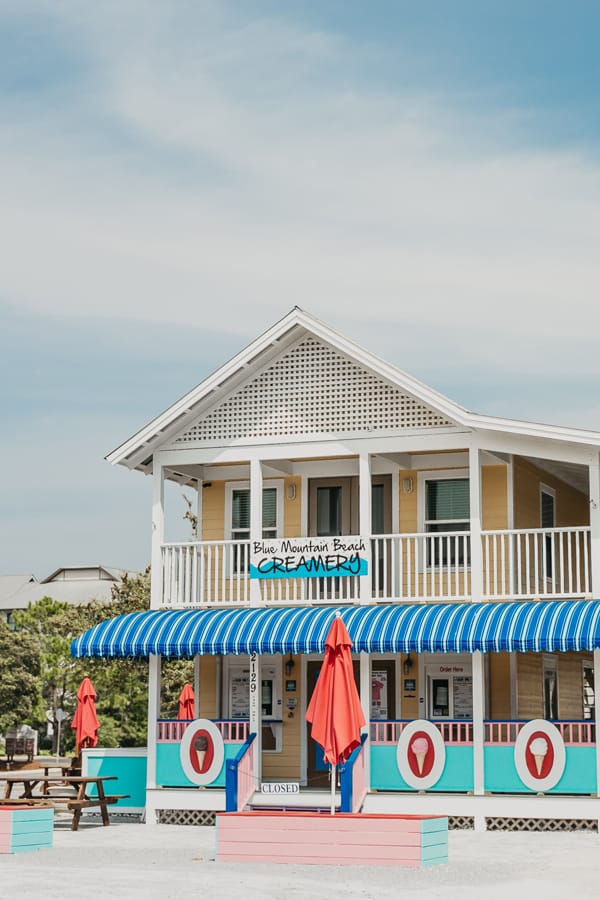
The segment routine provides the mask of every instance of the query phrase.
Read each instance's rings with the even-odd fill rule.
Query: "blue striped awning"
[[[600,647],[600,601],[588,600],[376,606],[218,609],[153,611],[127,614],[98,624],[72,642],[71,649],[74,657],[146,657],[150,654],[172,657],[191,657],[197,654],[224,654],[323,653],[325,638],[336,611],[340,612],[353,642],[353,650],[371,653],[401,652],[546,651],[593,650]]]

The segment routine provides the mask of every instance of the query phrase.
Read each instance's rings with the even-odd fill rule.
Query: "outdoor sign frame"
[[[331,537],[317,537],[264,539],[250,542],[250,577],[257,579],[347,577],[368,576],[370,557],[370,539],[359,536],[333,536]]]

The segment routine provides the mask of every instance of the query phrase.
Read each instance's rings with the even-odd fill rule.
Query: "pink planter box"
[[[353,814],[339,814],[333,815],[304,812],[280,812],[254,811],[217,814],[217,861],[352,865],[383,865],[419,868],[448,862],[448,817]]]
[[[0,807],[0,853],[4,854],[24,852],[53,846],[54,809],[50,807],[34,807],[5,805]]]

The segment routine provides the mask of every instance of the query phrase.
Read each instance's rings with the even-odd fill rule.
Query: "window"
[[[434,534],[452,532],[470,532],[470,511],[469,478],[448,477],[437,479],[425,479],[424,484],[425,509],[424,518],[424,531],[428,534]],[[463,537],[452,537],[427,540],[427,565],[433,567],[468,563],[470,558],[469,535]]]
[[[544,718],[547,720],[558,720],[558,667],[556,658],[549,656],[543,656],[543,676],[544,698]]]
[[[592,660],[583,660],[583,716],[584,720],[591,720],[595,719],[595,684],[593,664]]]
[[[250,539],[250,489],[247,483],[226,483],[226,509],[225,513],[226,529],[225,539],[242,542]],[[263,500],[262,519],[263,525],[262,538],[277,538],[283,517],[283,482],[279,481],[275,484],[263,488]],[[233,545],[231,563],[233,572],[243,572],[249,569],[249,546]]]
[[[554,529],[556,522],[555,508],[556,500],[555,490],[544,485],[540,485],[540,527],[543,529]],[[549,533],[543,536],[544,545],[542,549],[543,557],[545,557],[545,576],[548,580],[553,578],[553,546],[554,538],[553,534]]]
[[[247,540],[250,535],[250,488],[233,488],[231,492],[231,540]],[[277,488],[263,488],[263,510],[262,514],[263,528],[262,538],[273,538],[277,536]]]

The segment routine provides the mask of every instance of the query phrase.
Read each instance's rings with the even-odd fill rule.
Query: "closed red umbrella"
[[[194,720],[194,715],[195,697],[193,689],[189,683],[185,683],[179,697],[178,719],[187,720]]]
[[[331,764],[332,800],[331,812],[334,813],[335,767],[346,759],[361,742],[361,728],[366,724],[359,696],[354,679],[351,651],[352,643],[341,617],[337,613],[326,638],[324,660],[306,714],[306,720],[312,724],[312,738],[323,748],[324,760]]]
[[[81,683],[77,694],[78,702],[72,722],[72,727],[75,731],[76,749],[77,756],[82,747],[95,747],[98,742],[97,734],[100,724],[97,717],[95,704],[96,692],[90,679],[86,676]]]

